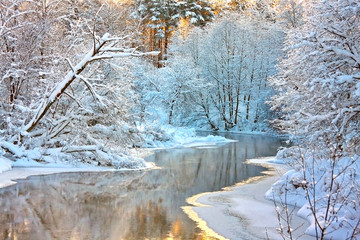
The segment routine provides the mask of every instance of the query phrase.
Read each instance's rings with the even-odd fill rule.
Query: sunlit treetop
[[[242,11],[251,16],[254,10],[260,12],[264,11],[265,9],[269,7],[275,11],[278,7],[280,2],[280,0],[208,0],[208,1],[215,10],[214,13],[217,14],[223,11],[223,10],[227,10]]]
[[[116,4],[120,4],[118,3],[122,4],[127,3],[125,4],[130,3],[133,1],[131,0],[105,0],[108,2],[115,3]]]

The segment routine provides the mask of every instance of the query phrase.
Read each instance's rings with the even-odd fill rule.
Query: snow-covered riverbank
[[[15,162],[0,156],[0,188],[6,187],[15,184],[17,179],[24,179],[30,176],[69,172],[117,171],[140,170],[156,167],[154,163],[146,162],[141,168],[135,169],[116,169],[113,167],[108,167],[85,164],[78,164],[74,165],[70,163],[62,162],[52,162],[40,163],[31,159],[21,159]],[[167,133],[173,137],[168,142],[158,142],[152,141],[152,148],[143,148],[130,150],[129,153],[130,157],[142,159],[151,154],[154,150],[168,148],[202,147],[215,146],[219,144],[223,144],[234,141],[220,136],[215,136],[209,135],[205,137],[201,137],[195,136],[195,129],[182,129],[178,131],[173,128],[171,129],[167,129]],[[21,151],[18,148],[17,151]]]
[[[277,181],[281,175],[287,171],[287,166],[271,161],[275,158],[265,158],[261,159],[256,159],[249,161],[249,163],[258,164],[268,167],[269,171],[265,172],[266,176],[252,178],[235,186],[225,189],[225,191],[201,194],[192,198],[188,199],[188,203],[196,207],[188,207],[183,210],[194,220],[198,222],[199,226],[205,231],[214,231],[221,235],[215,237],[227,239],[280,239],[281,237],[277,231],[279,224],[273,202],[265,199],[265,193],[270,189],[271,185]],[[300,218],[293,214],[292,224],[295,228],[302,225],[295,233],[295,236],[303,235],[309,224],[304,219]],[[316,239],[310,236],[302,236],[300,239]]]

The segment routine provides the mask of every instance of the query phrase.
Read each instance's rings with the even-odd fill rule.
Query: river
[[[181,207],[187,205],[186,199],[200,193],[218,191],[225,187],[230,186],[254,176],[260,175],[264,168],[259,166],[244,163],[246,159],[275,155],[278,148],[283,144],[281,140],[274,137],[259,135],[226,134],[224,136],[238,141],[216,146],[158,150],[146,160],[155,163],[158,168],[149,170],[88,173],[65,173],[42,176],[34,176],[24,180],[19,180],[17,184],[0,190],[0,239],[112,239],[207,239],[207,233],[199,229],[196,225],[183,211]]]

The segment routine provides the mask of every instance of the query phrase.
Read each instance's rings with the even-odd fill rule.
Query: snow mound
[[[272,186],[266,193],[266,199],[289,205],[295,206],[300,208],[297,215],[309,221],[310,225],[306,232],[307,235],[316,236],[316,232],[320,233],[320,229],[316,224],[321,224],[326,230],[325,239],[360,239],[360,235],[355,232],[359,230],[360,214],[359,190],[360,188],[360,176],[356,173],[360,172],[360,156],[355,155],[351,157],[343,157],[335,161],[331,159],[313,159],[310,154],[303,154],[301,159],[304,159],[306,168],[302,168],[295,160],[300,151],[295,151],[290,154],[289,150],[281,151],[278,157],[284,157],[288,159],[293,168],[287,172],[276,182]],[[311,209],[315,209],[315,217]]]
[[[0,173],[10,170],[12,167],[12,161],[8,160],[8,159],[1,157],[0,158]]]
[[[205,137],[196,136],[196,130],[193,128],[176,128],[169,126],[162,126],[161,131],[157,131],[162,133],[161,137],[154,138],[152,134],[145,137],[146,144],[145,147],[156,148],[172,148],[195,147],[204,147],[213,146],[230,142],[234,142],[234,140],[230,140],[225,138],[226,137],[209,135]]]
[[[278,159],[274,156],[270,157],[268,157],[256,158],[248,160],[248,162],[256,164],[285,164],[285,163],[282,159]]]

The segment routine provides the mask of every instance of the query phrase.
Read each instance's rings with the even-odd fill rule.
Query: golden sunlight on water
[[[213,148],[198,149],[194,148],[164,150],[156,152],[146,160],[156,163],[159,167],[148,171],[131,171],[88,173],[72,173],[33,177],[26,180],[19,181],[17,185],[4,189],[0,189],[0,208],[5,211],[0,211],[0,239],[82,239],[86,240],[99,239],[117,240],[122,239],[130,240],[147,239],[227,239],[209,227],[209,222],[204,221],[195,211],[212,207],[198,203],[207,192],[215,192],[221,190],[227,190],[226,186],[235,186],[239,182],[245,184],[258,179],[250,177],[260,175],[264,168],[245,163],[246,159],[261,156],[272,156],[281,144],[281,140],[262,136],[240,136],[238,141]]]
[[[204,192],[206,193],[201,193],[193,196],[186,199],[186,201],[190,206],[186,206],[182,207],[182,209],[187,216],[195,222],[196,222],[197,226],[202,230],[204,237],[204,239],[214,239],[225,240],[228,239],[224,237],[219,234],[209,227],[206,221],[200,217],[199,216],[193,208],[196,207],[212,207],[211,205],[207,205],[199,202],[198,200],[199,198],[207,195],[217,193],[215,192]],[[243,185],[258,181],[262,179],[267,175],[271,175],[271,168],[270,171],[263,171],[264,176],[260,176],[252,177],[246,180],[236,184],[232,186],[226,187],[223,188],[222,191],[230,191],[234,187],[242,186]],[[260,165],[264,167],[269,167],[269,165],[263,164],[259,164],[255,163],[256,165]],[[246,163],[250,163],[247,160]]]
[[[189,218],[193,220],[202,231],[204,235],[203,239],[213,239],[226,240],[226,238],[220,235],[213,230],[209,227],[208,226],[206,221],[205,221],[201,218],[198,215],[193,209],[193,207],[189,206],[184,206],[186,207],[182,207],[183,211],[186,213]]]

